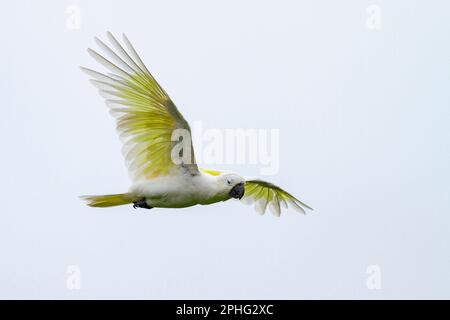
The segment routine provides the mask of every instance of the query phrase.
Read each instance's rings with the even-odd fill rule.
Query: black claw
[[[135,203],[133,204],[133,208],[135,209],[140,208],[151,209],[154,207],[149,206],[146,201],[145,198],[140,200],[132,203]]]

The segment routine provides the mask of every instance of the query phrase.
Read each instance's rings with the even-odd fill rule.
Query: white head
[[[231,173],[223,173],[217,177],[217,181],[221,190],[223,194],[229,197],[234,198],[240,199],[244,196],[245,190],[245,179],[237,174]]]

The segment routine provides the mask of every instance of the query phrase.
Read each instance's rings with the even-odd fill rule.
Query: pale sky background
[[[370,298],[450,298],[450,39],[450,5],[448,1],[155,1],[18,1],[9,1],[2,5],[1,102],[0,133],[2,138],[0,228],[0,298],[208,298]],[[269,214],[262,216],[236,201],[179,210],[158,209],[134,211],[130,206],[103,209],[89,208],[78,199],[78,195],[125,192],[130,185],[114,123],[100,97],[77,66],[83,65],[103,70],[86,54],[86,48],[94,46],[93,36],[105,37],[105,30],[127,34],[154,75],[171,96],[189,122],[201,121],[206,128],[271,128],[280,129],[280,169],[277,175],[264,178],[279,184],[316,209],[306,216],[287,210],[279,219]],[[81,290],[68,290],[66,269],[73,264],[81,270]],[[368,290],[366,269],[373,264],[381,270],[381,290]],[[366,8],[377,4],[381,10],[381,30],[368,29]],[[67,28],[67,7],[74,4],[80,8],[80,30]],[[258,165],[234,165],[227,168],[246,175],[258,175]]]

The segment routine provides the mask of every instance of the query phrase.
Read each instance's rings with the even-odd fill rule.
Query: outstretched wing
[[[245,194],[241,201],[248,204],[255,204],[255,208],[260,214],[264,214],[268,206],[273,215],[280,216],[282,205],[286,208],[290,205],[295,209],[305,214],[305,208],[312,210],[313,209],[276,185],[262,180],[254,179],[256,180],[247,180],[245,184]]]
[[[98,88],[101,95],[106,99],[106,104],[111,108],[111,114],[117,119],[117,129],[124,144],[123,151],[130,174],[133,180],[151,179],[163,175],[176,174],[187,171],[193,175],[198,174],[198,168],[195,161],[189,125],[165,91],[152,76],[125,35],[123,35],[123,41],[127,50],[108,31],[107,35],[110,42],[115,51],[96,37],[96,42],[109,58],[109,60],[92,49],[88,49],[88,53],[98,62],[108,69],[111,73],[104,74],[82,67],[82,70],[92,77],[91,82]],[[172,141],[174,132],[178,129],[184,129],[178,132],[184,132],[178,140]],[[181,157],[183,161],[174,161],[174,149],[177,156]],[[182,143],[186,148],[173,148]]]

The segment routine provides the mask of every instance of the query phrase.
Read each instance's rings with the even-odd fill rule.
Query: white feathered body
[[[145,198],[148,205],[153,207],[172,208],[179,208],[188,207],[199,204],[204,205],[227,200],[230,198],[228,191],[218,185],[216,177],[211,176],[203,173],[193,176],[187,172],[182,174],[157,177],[151,180],[145,180],[139,181],[133,184],[129,191],[133,196]]]

